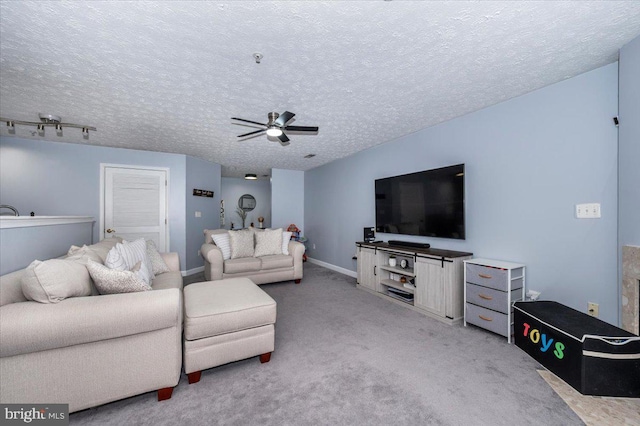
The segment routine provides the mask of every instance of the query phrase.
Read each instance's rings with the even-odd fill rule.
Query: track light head
[[[45,128],[44,124],[38,124],[37,127],[38,134],[41,136],[44,136],[45,132]]]
[[[12,120],[6,122],[8,131],[9,133],[14,134],[15,132],[15,125],[14,121],[10,121]]]

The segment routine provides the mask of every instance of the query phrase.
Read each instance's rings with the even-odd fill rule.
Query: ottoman
[[[184,287],[185,318],[184,323],[184,367],[190,384],[200,380],[202,370],[259,355],[261,363],[269,362],[274,346],[275,338],[276,302],[248,278],[233,278],[224,280],[194,283]]]

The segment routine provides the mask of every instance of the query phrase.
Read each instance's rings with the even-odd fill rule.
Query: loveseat
[[[207,281],[214,281],[229,278],[246,277],[250,279],[257,285],[290,280],[300,283],[303,276],[303,257],[306,248],[302,243],[289,240],[285,232],[284,241],[288,254],[279,253],[262,256],[253,256],[224,259],[222,248],[213,242],[213,235],[219,235],[231,232],[243,232],[248,231],[231,231],[223,229],[204,229],[205,242],[201,247],[201,254],[204,260],[204,273]],[[272,231],[268,230],[250,229],[259,238],[258,233]]]
[[[91,295],[67,298],[56,303],[43,303],[27,300],[21,286],[24,269],[0,277],[0,403],[68,403],[70,413],[142,393],[158,390],[158,399],[168,399],[180,378],[182,359],[182,311],[183,305],[182,280],[177,253],[164,253],[160,255],[170,271],[156,275],[150,291],[98,295],[94,287]],[[109,239],[88,247],[104,261],[107,253],[115,245],[116,239]]]

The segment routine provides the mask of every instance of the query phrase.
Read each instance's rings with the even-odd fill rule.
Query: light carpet
[[[70,415],[71,424],[95,425],[318,425],[577,425],[583,424],[579,418],[537,373],[538,364],[522,351],[499,336],[475,327],[449,326],[356,288],[355,279],[313,264],[305,263],[304,278],[299,285],[289,282],[261,286],[278,302],[275,351],[269,363],[260,364],[257,357],[204,371],[200,383],[188,385],[184,375],[169,401],[157,402],[155,393],[148,393]]]

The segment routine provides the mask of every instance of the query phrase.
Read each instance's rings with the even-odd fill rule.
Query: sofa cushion
[[[239,273],[253,272],[261,270],[261,260],[257,258],[253,257],[247,257],[245,258],[232,259],[224,261],[224,273],[228,274]]]
[[[254,232],[250,229],[245,230],[233,231],[229,232],[230,239],[231,253],[231,259],[241,258],[246,257],[254,257]]]
[[[146,240],[147,255],[150,262],[150,266],[153,274],[155,276],[158,274],[164,273],[170,271],[169,267],[161,255],[158,251],[155,244],[153,240]]]
[[[120,237],[114,237],[105,239],[95,244],[88,246],[88,248],[94,251],[101,258],[103,264],[110,249],[118,243],[123,241]],[[72,254],[81,247],[73,246],[69,249],[68,255]]]
[[[91,279],[85,266],[81,263],[77,261],[64,259],[51,259],[43,262],[38,260],[33,261],[25,270],[21,280],[21,284],[23,293],[27,299],[43,303],[57,303],[69,297],[84,296],[90,296],[92,291]]]
[[[137,264],[132,271],[123,271],[112,269],[93,261],[89,261],[87,268],[100,294],[111,294],[137,292],[151,290],[151,287],[137,274],[135,269],[142,267]]]
[[[271,255],[282,254],[282,237],[283,239],[282,227],[277,229],[269,230],[263,230],[265,231],[255,233],[255,247],[254,256],[259,257]]]
[[[181,273],[178,271],[170,271],[160,274],[156,275],[153,281],[152,286],[152,290],[161,290],[165,289],[176,288],[181,290],[183,287],[183,281]]]
[[[289,241],[291,240],[292,232],[288,231],[284,231],[286,232],[283,232],[282,241],[282,249],[281,253],[285,255],[289,255],[290,254],[288,248]]]
[[[197,283],[186,286],[184,290],[185,312],[185,339],[194,340],[276,323],[276,302],[248,278],[232,278],[218,281]]]
[[[227,233],[217,234],[212,235],[212,240],[217,247],[222,251],[223,260],[227,260],[231,258],[231,254],[230,237],[228,231]]]
[[[56,304],[41,304],[34,302],[14,303],[0,307],[2,345],[0,345],[0,356],[5,357],[111,339],[179,326],[182,316],[180,289],[111,295],[100,297],[82,297],[70,298]],[[93,359],[83,359],[81,362],[100,368]],[[38,355],[46,358],[46,353]]]
[[[287,255],[279,254],[275,255],[264,256],[260,258],[262,265],[261,270],[267,270],[280,268],[293,267],[293,257]]]
[[[128,270],[131,270],[138,262],[142,262],[142,268],[147,274],[142,274],[150,278],[144,282],[149,283],[154,277],[150,261],[147,254],[147,247],[144,238],[140,238],[134,241],[124,241],[116,245],[114,248],[118,250],[124,259]]]

